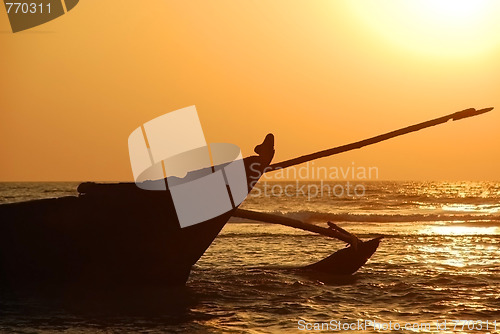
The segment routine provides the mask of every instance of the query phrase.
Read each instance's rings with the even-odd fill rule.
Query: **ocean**
[[[114,302],[113,298],[66,301],[26,298],[15,300],[0,298],[0,332],[39,333],[104,333],[127,332],[158,333],[243,333],[398,332],[437,332],[442,333],[473,332],[500,333],[500,182],[385,182],[329,183],[293,182],[260,182],[241,207],[246,209],[283,215],[326,227],[326,221],[332,221],[364,240],[381,235],[385,236],[379,248],[367,264],[351,277],[321,277],[305,276],[294,269],[317,261],[344,247],[340,241],[284,226],[255,222],[234,218],[225,227],[193,269],[186,288],[173,292],[157,288],[143,293],[133,291]],[[5,203],[51,197],[75,195],[77,183],[0,183],[0,203]]]

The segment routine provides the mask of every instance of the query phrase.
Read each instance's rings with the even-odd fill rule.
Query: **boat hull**
[[[132,183],[103,184],[83,183],[78,186],[79,197],[74,196],[0,205],[0,289],[55,287],[60,288],[81,288],[87,292],[89,287],[111,289],[120,287],[158,285],[177,286],[186,284],[192,267],[205,252],[237,208],[231,210],[215,218],[184,228],[180,227],[170,191],[154,191],[144,190]],[[254,187],[274,157],[274,135],[268,134],[262,144],[256,147],[257,156],[250,156],[243,159],[249,192]],[[200,171],[189,172],[187,177],[197,176]]]
[[[153,284],[182,285],[186,283],[192,266],[203,254],[231,216],[231,212],[205,222],[180,229],[169,192],[134,191],[123,196],[112,198],[100,196],[65,197],[4,205],[0,206],[0,284],[11,288],[33,285],[105,286],[115,287],[120,285],[141,284]]]

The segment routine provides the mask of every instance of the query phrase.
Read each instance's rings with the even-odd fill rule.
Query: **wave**
[[[309,223],[330,221],[337,222],[412,222],[467,222],[482,223],[486,222],[496,224],[500,224],[500,215],[484,214],[399,214],[364,214],[336,213],[318,212],[305,210],[303,211],[294,211],[285,213],[278,211],[269,211],[270,214],[283,215],[287,217],[297,219]]]

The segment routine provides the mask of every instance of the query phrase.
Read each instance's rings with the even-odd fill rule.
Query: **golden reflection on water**
[[[482,205],[466,204],[462,204],[456,203],[454,204],[444,205],[442,206],[442,210],[446,211],[459,212],[473,212],[489,214],[493,214],[499,212],[500,212],[500,208],[496,205],[480,204]]]
[[[499,246],[495,238],[500,232],[500,228],[495,226],[474,226],[433,225],[429,226],[425,226],[420,229],[419,234],[428,235],[437,239],[429,244],[416,246],[419,250],[427,263],[431,263],[445,271],[452,272],[455,274],[462,274],[466,273],[476,275],[480,274],[481,270],[478,266],[493,264],[497,259],[493,254],[497,253]]]
[[[492,235],[500,233],[500,228],[495,226],[458,226],[448,225],[444,226],[440,225],[433,225],[431,226],[427,226],[421,230],[419,234],[440,235],[448,235],[455,236],[459,235],[463,236],[472,235]]]

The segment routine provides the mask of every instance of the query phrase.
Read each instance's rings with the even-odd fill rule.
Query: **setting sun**
[[[409,1],[386,0],[373,2],[351,2],[350,6],[373,31],[394,43],[406,48],[425,54],[443,57],[455,56],[459,57],[482,53],[500,43],[500,37],[497,33],[500,28],[500,24],[497,19],[500,12],[500,3],[493,0],[421,0]]]

